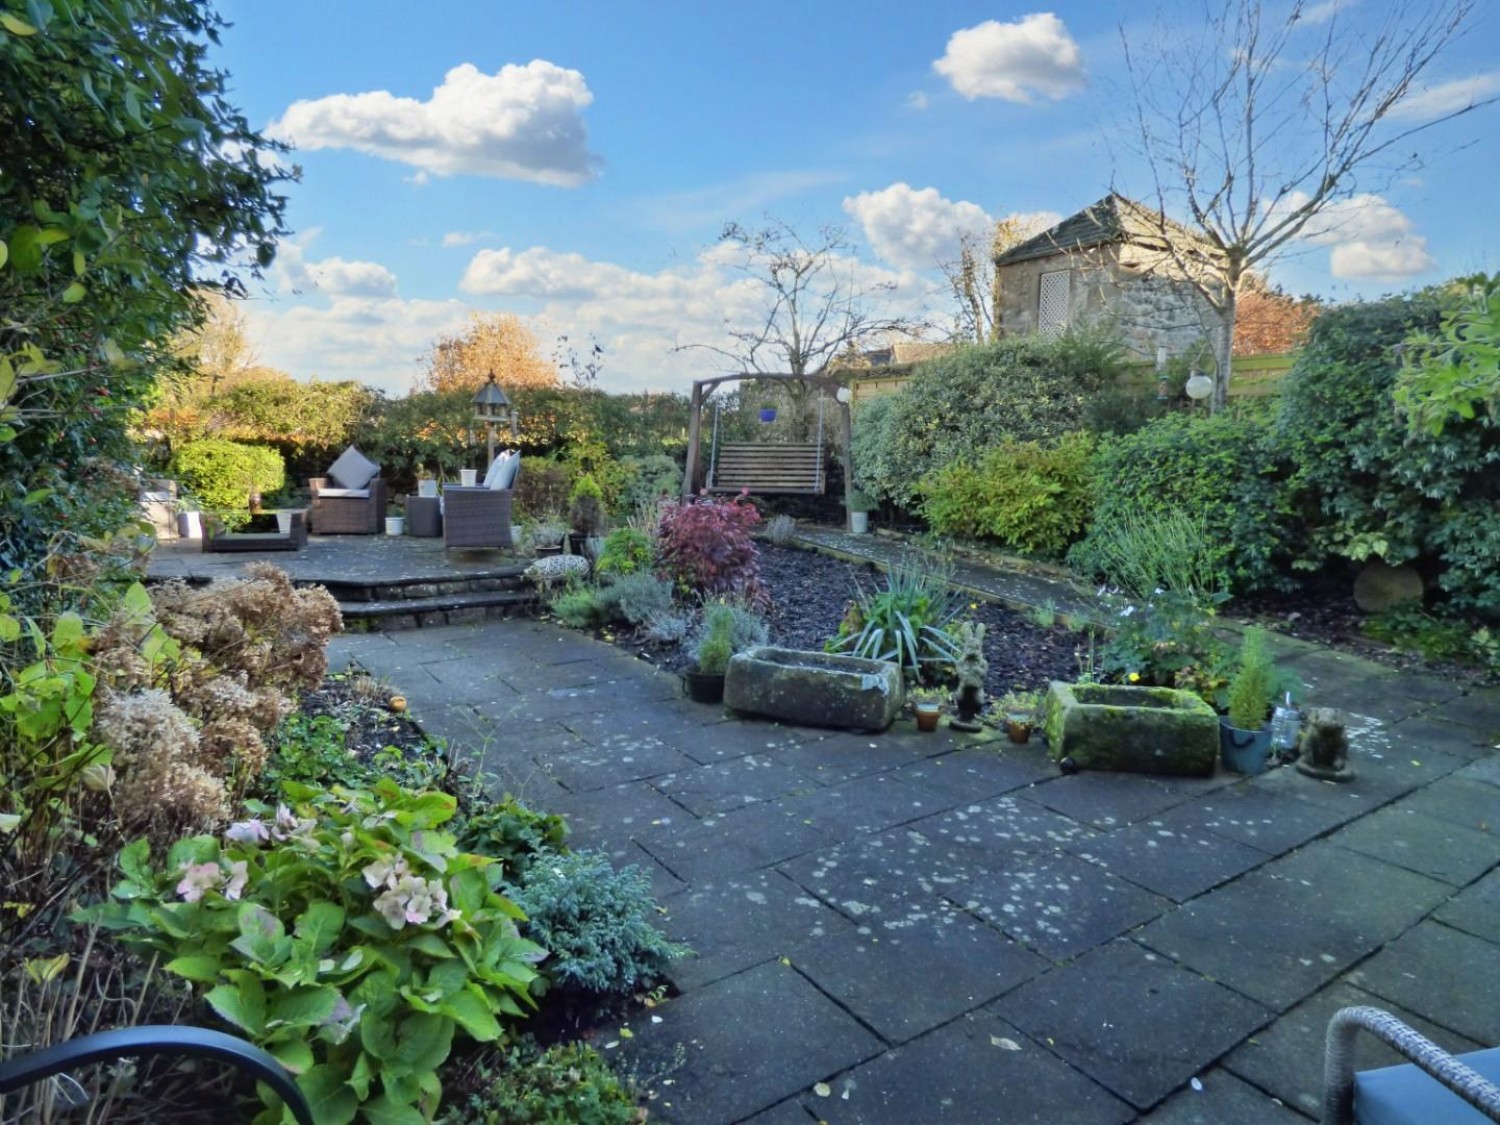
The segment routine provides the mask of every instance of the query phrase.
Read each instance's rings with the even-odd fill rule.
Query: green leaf
[[[9,256],[9,250],[4,240],[0,240],[0,267],[3,267]]]
[[[153,877],[149,867],[150,845],[148,839],[142,838],[132,842],[121,849],[118,855],[118,862],[121,870],[130,881],[143,886],[151,883]]]
[[[429,1013],[412,1013],[401,1022],[399,1046],[392,1061],[397,1073],[418,1073],[435,1070],[447,1058],[450,1051],[455,1025],[453,1019]]]
[[[320,901],[313,904],[295,920],[294,929],[296,937],[307,944],[315,954],[321,954],[331,947],[343,930],[346,914],[342,907],[330,902]]]
[[[310,1045],[306,1039],[298,1038],[271,1043],[266,1049],[294,1075],[300,1075],[311,1069],[314,1064],[314,1056]]]
[[[361,1107],[362,1116],[373,1125],[426,1125],[427,1118],[412,1105],[402,1103],[391,1098],[388,1092],[379,1097],[365,1102]]]
[[[0,13],[0,25],[13,35],[20,37],[28,37],[36,34],[38,29],[34,26],[9,13]]]
[[[245,980],[250,974],[236,973],[242,982],[237,985],[221,985],[211,990],[205,995],[205,999],[221,1017],[257,1038],[264,1036],[266,1008],[263,987],[253,978]]]
[[[344,1080],[337,1067],[327,1064],[313,1066],[295,1080],[309,1103],[314,1120],[321,1125],[345,1125],[353,1120],[359,1108],[359,1102],[354,1092]]]
[[[74,281],[64,289],[61,298],[64,304],[75,304],[83,300],[89,290],[80,282]]]
[[[473,992],[464,990],[440,1005],[439,1012],[451,1017],[473,1038],[481,1042],[491,1042],[500,1036],[501,1029],[487,1002]]]
[[[338,990],[329,987],[313,987],[284,990],[277,993],[271,999],[267,1022],[301,1027],[318,1025],[331,1014],[339,998]]]
[[[206,983],[217,982],[222,965],[219,958],[209,955],[188,955],[176,958],[166,963],[165,969],[189,980]]]

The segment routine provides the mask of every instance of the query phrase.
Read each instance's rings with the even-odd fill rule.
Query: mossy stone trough
[[[1208,777],[1214,772],[1219,747],[1218,718],[1213,709],[1194,693],[1165,688],[1093,684],[1071,684],[1053,680],[1042,704],[1042,725],[1048,740],[1049,754],[1054,760],[1070,759],[1077,768]]]
[[[891,663],[835,654],[762,646],[732,656],[726,673],[724,704],[737,711],[765,716],[796,724],[868,731],[882,731],[893,722],[903,703],[903,686],[899,668]]]

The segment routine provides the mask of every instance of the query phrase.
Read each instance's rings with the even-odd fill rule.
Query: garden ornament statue
[[[1296,767],[1301,773],[1321,780],[1348,781],[1353,779],[1354,773],[1348,762],[1348,747],[1345,716],[1334,708],[1319,707],[1308,710],[1306,725],[1302,733]]]
[[[983,650],[985,627],[982,623],[965,622],[955,629],[958,651],[955,664],[959,682],[954,698],[957,715],[949,721],[950,729],[968,732],[977,732],[982,728],[976,718],[983,707],[983,694],[987,663]]]

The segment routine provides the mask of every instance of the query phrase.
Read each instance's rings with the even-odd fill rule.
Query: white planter
[[[391,536],[401,536],[405,534],[405,517],[399,516],[386,517],[385,522],[385,527],[386,535]]]
[[[291,530],[293,512],[289,511],[275,511],[275,515],[277,523],[278,532],[283,535],[289,535]]]
[[[179,535],[184,538],[202,539],[203,535],[201,513],[197,511],[179,512],[177,518]]]
[[[438,483],[436,479],[420,479],[418,482],[418,496],[424,498],[436,498],[438,495]]]
[[[869,530],[869,513],[866,511],[852,511],[850,515],[852,533],[857,534],[867,534]]]
[[[477,470],[471,469],[460,469],[461,486],[470,487],[477,485]]]

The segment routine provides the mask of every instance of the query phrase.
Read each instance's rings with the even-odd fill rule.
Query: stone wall
[[[1000,323],[1004,334],[1035,332],[1042,275],[1065,268],[1069,273],[1068,324],[1080,326],[1108,319],[1118,328],[1130,353],[1137,358],[1154,360],[1158,345],[1165,345],[1170,356],[1184,353],[1222,322],[1191,283],[1146,270],[1147,263],[1128,246],[1123,259],[1118,247],[1103,247],[1023,261],[1005,266],[1000,270]]]

